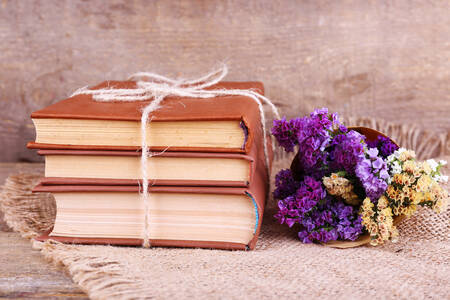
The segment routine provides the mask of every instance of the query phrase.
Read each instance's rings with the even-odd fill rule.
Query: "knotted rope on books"
[[[95,101],[104,102],[120,101],[131,102],[152,100],[143,110],[141,118],[141,145],[142,151],[140,164],[142,177],[142,191],[141,195],[143,200],[145,217],[144,222],[143,247],[150,247],[150,214],[148,189],[149,181],[149,175],[146,168],[148,159],[153,155],[149,152],[148,143],[146,139],[148,127],[147,126],[151,121],[150,114],[160,108],[166,98],[172,96],[187,97],[199,99],[212,98],[220,96],[245,96],[250,98],[258,104],[263,135],[263,143],[266,167],[270,177],[268,148],[266,138],[266,119],[263,107],[263,103],[268,105],[276,118],[280,118],[279,112],[274,104],[266,97],[252,90],[232,89],[206,89],[218,83],[224,79],[228,72],[228,66],[224,65],[219,69],[193,80],[179,79],[173,79],[153,73],[145,72],[141,72],[131,75],[128,80],[136,81],[137,88],[131,89],[114,89],[108,88],[93,90],[84,87],[76,91],[72,96],[83,94],[91,95]]]

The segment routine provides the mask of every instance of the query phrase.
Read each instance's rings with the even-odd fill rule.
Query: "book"
[[[256,148],[253,147],[248,155],[233,153],[174,152],[156,152],[147,160],[147,172],[151,185],[207,186],[248,186],[255,171],[255,163]],[[45,156],[45,177],[40,182],[45,185],[139,185],[142,179],[141,168],[141,152],[133,151],[93,151],[71,150],[39,150],[38,154]]]
[[[175,151],[226,152],[247,153],[252,145],[255,133],[261,126],[258,105],[253,99],[243,96],[221,96],[219,97],[202,99],[182,97],[167,97],[160,108],[150,114],[146,139],[151,150],[160,151],[166,150]],[[91,95],[79,94],[32,113],[31,117],[36,130],[36,140],[27,144],[29,148],[38,149],[116,150],[137,150],[141,148],[140,121],[143,107],[149,104],[151,100],[134,102],[100,102],[93,100]],[[264,90],[262,83],[258,82],[222,82],[209,89],[252,89],[262,94]],[[90,89],[113,88],[136,88],[136,82],[130,81],[106,81]]]
[[[150,242],[154,246],[197,247],[227,249],[254,249],[260,229],[268,187],[266,170],[260,147],[259,155],[255,165],[255,171],[248,188],[236,187],[149,186],[150,212]],[[141,245],[144,225],[144,210],[139,186],[71,185],[39,185],[32,192],[51,192],[56,199],[57,209],[55,224],[52,231],[38,238],[42,241],[50,238],[62,242],[70,243],[95,244]]]

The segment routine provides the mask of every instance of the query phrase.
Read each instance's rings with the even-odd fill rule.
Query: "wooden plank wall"
[[[283,1],[279,0],[171,1],[116,0],[112,1],[52,0],[43,1],[21,0],[1,0],[0,5],[0,141],[1,148],[0,161],[34,161],[39,159],[34,152],[25,149],[25,143],[34,138],[33,127],[29,119],[30,112],[64,97],[79,87],[109,79],[121,79],[134,72],[148,70],[174,76],[194,76],[204,73],[219,63],[226,62],[231,68],[229,80],[260,80],[265,83],[267,93],[288,117],[304,114],[318,106],[326,106],[347,116],[370,116],[403,123],[416,124],[441,132],[449,132],[450,126],[450,2],[445,0],[353,1]]]

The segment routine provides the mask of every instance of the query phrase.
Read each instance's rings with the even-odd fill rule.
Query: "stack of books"
[[[169,97],[164,100],[161,108],[151,113],[146,137],[152,156],[148,160],[150,238],[151,246],[169,246],[232,249],[254,249],[260,229],[268,185],[258,105],[252,99],[242,96],[226,96],[204,99]],[[44,240],[49,238],[68,243],[142,245],[144,228],[144,204],[140,194],[142,187],[140,122],[142,110],[151,101],[129,102],[100,102],[93,100],[90,95],[81,94],[61,101],[31,114],[36,131],[36,140],[28,144],[28,148],[39,149],[38,154],[45,156],[45,176],[34,192],[51,192],[56,199],[57,214],[53,230],[38,239]],[[252,89],[263,94],[263,85],[258,82],[222,82],[212,88],[237,89]],[[137,83],[130,81],[108,81],[90,89],[113,88],[135,88]]]

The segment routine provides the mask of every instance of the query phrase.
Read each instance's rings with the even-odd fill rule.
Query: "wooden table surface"
[[[13,299],[27,299],[31,298],[50,299],[88,299],[87,295],[73,282],[69,276],[52,264],[47,262],[41,254],[37,250],[33,250],[29,241],[23,238],[18,234],[12,231],[5,225],[0,215],[0,298]],[[2,184],[9,174],[24,172],[38,172],[43,170],[43,164],[29,163],[0,163],[0,183]]]

